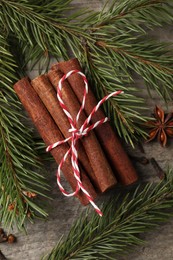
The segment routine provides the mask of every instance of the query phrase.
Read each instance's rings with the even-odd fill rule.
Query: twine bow
[[[86,98],[88,91],[88,82],[85,75],[81,72],[77,70],[71,70],[60,79],[57,89],[57,97],[62,108],[68,119],[71,126],[68,132],[71,132],[71,136],[61,141],[56,142],[48,146],[46,150],[48,153],[52,149],[71,140],[71,146],[62,159],[58,167],[57,174],[57,183],[61,191],[64,195],[69,197],[74,196],[81,190],[85,194],[87,198],[94,208],[97,213],[101,216],[103,215],[101,211],[98,207],[94,202],[93,199],[84,187],[81,180],[80,176],[80,172],[78,164],[78,152],[76,146],[77,140],[85,136],[92,130],[102,124],[108,121],[108,118],[106,117],[100,120],[93,124],[89,125],[92,117],[97,111],[102,104],[111,97],[119,94],[124,92],[120,90],[112,93],[106,96],[101,100],[98,103],[84,122],[80,129],[77,129],[77,123],[79,119],[81,113],[85,106]],[[68,77],[74,73],[78,73],[82,78],[85,84],[84,92],[83,97],[82,103],[78,113],[75,119],[73,119],[67,107],[64,103],[62,99],[62,94],[61,92],[62,88],[62,84]],[[62,167],[66,160],[66,158],[71,154],[71,161],[73,173],[75,178],[77,182],[76,190],[72,193],[68,193],[61,184],[60,180]]]

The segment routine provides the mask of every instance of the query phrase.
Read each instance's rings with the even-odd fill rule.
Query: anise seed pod
[[[157,120],[151,121],[151,120],[146,123],[147,128],[150,128],[149,135],[147,142],[154,140],[157,137],[158,140],[163,147],[165,147],[167,143],[168,136],[171,137],[173,137],[173,113],[171,112],[166,114],[163,109],[157,106],[155,106],[154,113],[154,118]]]
[[[164,111],[162,110],[163,109],[157,106],[155,108],[155,115],[156,119],[163,123],[164,121]]]
[[[166,128],[165,131],[168,136],[173,137],[173,128]]]
[[[173,121],[171,121],[167,123],[167,127],[173,127]]]

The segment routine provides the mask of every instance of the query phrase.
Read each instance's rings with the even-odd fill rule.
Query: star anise
[[[156,106],[154,110],[154,114],[155,120],[151,121],[149,121],[145,124],[150,128],[149,135],[149,137],[148,142],[154,140],[157,136],[158,141],[162,144],[161,145],[165,147],[167,143],[168,136],[171,137],[173,137],[173,112],[172,112],[165,114],[165,113],[161,107]]]

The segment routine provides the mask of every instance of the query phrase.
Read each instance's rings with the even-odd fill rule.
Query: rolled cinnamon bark
[[[94,170],[95,176],[93,180],[93,176],[89,175],[92,179],[95,186],[102,192],[103,192],[109,189],[115,185],[117,181],[106,158],[98,141],[93,131],[91,131],[88,135],[82,138],[81,141],[88,157],[92,168]],[[80,108],[80,105],[78,100],[67,81],[65,81],[64,83],[63,81],[62,94],[62,98],[68,109],[73,118],[75,118]],[[56,88],[58,84],[59,81],[63,75],[60,71],[56,70],[50,70],[48,74],[48,76],[51,82],[54,86]],[[84,122],[86,118],[86,116],[84,112],[82,112],[79,119],[77,126],[79,129]]]
[[[53,143],[63,139],[63,137],[57,127],[50,115],[37,94],[31,85],[28,78],[23,78],[14,85],[14,89],[26,110],[31,118],[39,133],[42,138],[47,146]],[[76,181],[72,171],[71,162],[68,157],[63,166],[62,170],[66,179],[74,191],[76,188]],[[50,151],[55,160],[59,164],[64,155],[69,148],[68,144],[64,144],[57,147]],[[94,199],[96,198],[97,194],[90,181],[83,170],[81,168],[81,177],[83,184],[85,188]],[[77,196],[83,205],[87,205],[88,201],[86,197],[80,190]]]
[[[54,88],[46,75],[40,75],[31,81],[31,84],[37,93],[47,109],[54,120],[57,126],[66,139],[67,138],[72,134],[68,131],[71,127],[66,115],[64,113],[61,107],[57,98],[55,89]],[[89,160],[80,140],[78,140],[78,151],[79,159],[86,173],[90,176],[92,180],[95,179],[95,175],[91,166],[90,165]],[[63,91],[64,95],[69,95],[71,100],[71,94],[73,94],[74,93],[69,91],[65,89]]]
[[[100,143],[103,148],[112,167],[117,173],[116,177],[122,184],[127,185],[134,183],[138,178],[136,171],[133,166],[118,138],[108,122],[96,128],[95,127],[95,131]],[[67,79],[70,84],[79,101],[81,102],[84,88],[84,83],[81,76],[77,73],[72,75]],[[70,71],[75,69],[81,71],[81,66],[76,58],[65,62],[61,62],[53,66],[52,69],[59,69],[65,74]],[[86,99],[85,111],[88,116],[96,104],[97,106],[97,101],[95,97],[90,88]],[[101,108],[99,109],[92,118],[91,122],[94,123],[101,119],[105,116]]]

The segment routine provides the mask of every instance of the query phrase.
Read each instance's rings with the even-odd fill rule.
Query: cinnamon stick
[[[55,142],[63,139],[63,137],[44,105],[35,91],[32,87],[28,78],[23,78],[14,85],[14,89],[26,110],[30,116],[40,135],[44,141],[47,146]],[[68,157],[62,169],[65,177],[71,186],[74,191],[76,187],[76,181],[71,168],[71,162]],[[59,146],[50,151],[52,155],[58,164],[59,164],[64,155],[67,151],[69,147],[68,144],[64,144],[61,146]],[[82,168],[81,171],[81,178],[84,186],[91,196],[95,199],[97,195],[96,192],[88,178]],[[77,196],[84,205],[88,204],[88,201],[85,195],[80,191]]]
[[[112,167],[117,174],[117,178],[122,184],[127,185],[135,182],[138,178],[136,171],[133,166],[122,146],[118,138],[108,122],[97,128],[96,127],[95,131],[100,143],[103,148]],[[79,101],[81,102],[84,88],[84,83],[81,76],[77,73],[72,75],[67,79],[70,84]],[[82,70],[80,65],[77,59],[72,59],[65,62],[60,62],[59,64],[55,64],[51,69],[59,69],[65,74],[71,70],[76,69],[80,71]],[[86,100],[85,111],[88,116],[93,108],[98,103],[90,87]],[[101,108],[95,114],[92,118],[91,122],[94,123],[101,119],[105,116]]]
[[[107,160],[97,139],[93,131],[91,131],[88,135],[82,138],[81,141],[89,159],[91,166],[94,171],[95,175],[93,180],[93,176],[90,175],[96,187],[102,192],[103,192],[110,188],[116,184],[116,179]],[[80,108],[80,105],[78,100],[67,81],[63,82],[62,93],[62,98],[64,102],[67,106],[73,118],[75,118]],[[50,70],[48,74],[48,76],[51,82],[54,86],[55,87],[57,87],[59,81],[63,75],[60,71],[56,70]],[[86,118],[86,116],[84,112],[82,112],[79,119],[77,126],[79,129],[84,122]]]
[[[72,134],[68,131],[71,127],[66,115],[64,113],[57,99],[56,92],[54,88],[46,75],[40,75],[31,81],[31,84],[37,93],[47,109],[54,120],[57,126],[66,139],[67,138]],[[91,177],[91,179],[94,179],[95,177],[92,167],[90,165],[89,160],[87,156],[80,140],[78,140],[78,151],[79,159],[86,173],[88,173]],[[63,92],[71,97],[71,95],[70,91],[67,93],[67,90],[64,90]]]

